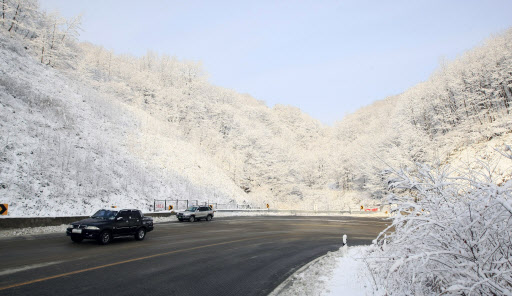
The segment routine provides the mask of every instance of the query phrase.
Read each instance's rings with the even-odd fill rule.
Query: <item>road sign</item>
[[[8,204],[0,204],[0,215],[7,215],[8,211]]]
[[[117,208],[117,206],[113,205],[112,204],[111,208]]]
[[[165,203],[166,203],[165,200],[155,200],[154,205],[154,210],[157,211],[165,211],[166,208]]]
[[[363,210],[364,208],[363,204],[362,206],[361,204],[360,209]]]
[[[378,211],[378,208],[368,208],[364,210],[368,212],[370,211],[373,211],[374,212]]]
[[[213,209],[213,205],[209,205],[210,209]]]
[[[269,204],[266,204],[267,210],[269,208]]]
[[[173,208],[172,204],[171,206],[170,204],[168,207],[168,210],[172,210]]]

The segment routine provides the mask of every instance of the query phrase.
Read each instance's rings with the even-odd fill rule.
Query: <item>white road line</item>
[[[57,264],[64,262],[62,261],[53,261],[55,262],[50,262],[38,264],[30,265],[26,265],[22,267],[9,269],[2,271],[0,271],[0,276],[2,276],[19,272],[28,270]]]

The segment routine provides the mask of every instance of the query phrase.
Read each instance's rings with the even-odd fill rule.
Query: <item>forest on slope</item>
[[[498,145],[504,144],[512,130],[512,30],[510,29],[501,35],[489,39],[482,45],[466,53],[454,61],[440,67],[428,80],[413,87],[402,94],[379,101],[348,116],[336,125],[336,136],[346,150],[338,154],[340,161],[338,166],[345,169],[349,187],[355,185],[350,180],[364,179],[359,188],[368,188],[375,193],[386,189],[387,183],[382,184],[382,175],[389,168],[397,168],[417,162],[450,162],[452,154],[471,146],[496,138],[503,137],[503,141]],[[511,172],[504,172],[506,178],[511,179]]]
[[[387,191],[386,173],[388,168],[437,159],[448,162],[453,151],[511,133],[512,75],[512,31],[507,31],[441,68],[428,80],[399,95],[378,101],[344,118],[332,127],[326,126],[292,106],[269,106],[248,95],[211,85],[200,63],[149,52],[141,57],[118,55],[97,45],[77,42],[80,18],[68,20],[40,11],[36,1],[6,0],[2,8],[0,102],[2,106],[0,180],[2,190],[20,215],[35,211],[47,214],[77,213],[101,205],[115,204],[148,208],[154,199],[182,199],[244,202],[253,206],[269,203],[276,208],[297,208],[344,209],[361,204],[378,205]],[[63,201],[68,205],[62,210],[51,206]],[[85,204],[79,210],[74,203]]]

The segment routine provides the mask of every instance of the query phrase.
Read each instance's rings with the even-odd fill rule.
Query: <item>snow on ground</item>
[[[270,296],[315,295],[320,295],[324,296],[329,295],[337,296],[344,295],[356,296],[361,295],[384,295],[383,290],[378,291],[375,286],[372,276],[364,260],[369,246],[364,246],[348,247],[347,245],[334,252],[331,252],[306,265],[291,276],[274,291]]]
[[[383,290],[382,289],[378,290],[372,275],[366,264],[365,259],[369,246],[360,246],[356,247],[348,248],[348,253],[343,257],[338,257],[336,260],[336,266],[332,273],[330,281],[327,282],[325,288],[325,295],[384,295]]]
[[[66,230],[66,226],[69,224],[62,224],[64,225],[54,226],[32,227],[15,229],[1,230],[0,231],[0,238],[5,237],[12,237],[23,236],[43,234],[54,233],[58,233],[60,232],[65,234]]]

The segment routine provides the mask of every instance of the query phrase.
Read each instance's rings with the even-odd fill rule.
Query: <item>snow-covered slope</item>
[[[19,19],[14,17],[15,8],[7,9],[7,18],[12,20],[13,30],[0,26],[0,120],[0,194],[10,206],[10,215],[46,215],[89,212],[93,208],[110,205],[139,207],[148,209],[154,199],[180,199],[247,202],[260,207],[268,203],[274,208],[297,209],[342,210],[353,206],[378,204],[386,193],[388,168],[439,159],[448,162],[453,152],[510,132],[512,124],[512,30],[492,39],[453,62],[444,66],[428,80],[399,95],[376,102],[346,117],[333,127],[328,127],[292,106],[269,106],[248,95],[212,85],[198,62],[192,62],[150,52],[140,57],[118,55],[99,46],[77,42],[77,18],[63,23],[56,15],[43,13],[37,9],[37,1],[23,1]]]
[[[450,155],[456,150],[465,149],[474,145],[472,158],[477,158],[479,145],[493,138],[512,132],[512,28],[500,35],[491,38],[480,46],[469,51],[454,61],[442,66],[426,81],[415,86],[401,94],[378,101],[347,116],[335,126],[335,133],[340,149],[334,149],[332,158],[339,163],[341,182],[345,188],[355,188],[364,192],[371,192],[376,198],[384,195],[388,180],[381,174],[391,167],[395,169],[418,162],[450,161]]]
[[[155,199],[194,199],[227,202],[233,199],[242,202],[243,192],[203,153],[177,136],[175,132],[145,112],[104,96],[90,87],[40,63],[27,54],[25,48],[13,38],[0,35],[0,163],[0,193],[3,203],[9,203],[9,216],[36,216],[86,214],[99,207],[117,206],[149,209]]]
[[[246,94],[240,94],[231,90],[211,85],[198,64],[186,61],[180,61],[165,55],[157,55],[151,52],[140,58],[116,55],[98,46],[83,42],[77,65],[77,71],[68,71],[76,77],[85,80],[113,100],[117,100],[138,109],[145,110],[166,125],[175,129],[182,139],[198,147],[216,161],[217,166],[223,169],[237,185],[247,193],[249,198],[274,203],[282,201],[292,205],[302,202],[302,196],[312,196],[311,190],[327,189],[327,175],[319,176],[311,171],[317,168],[317,159],[322,158],[323,148],[328,140],[329,129],[296,108],[289,106],[276,106],[272,108]]]

